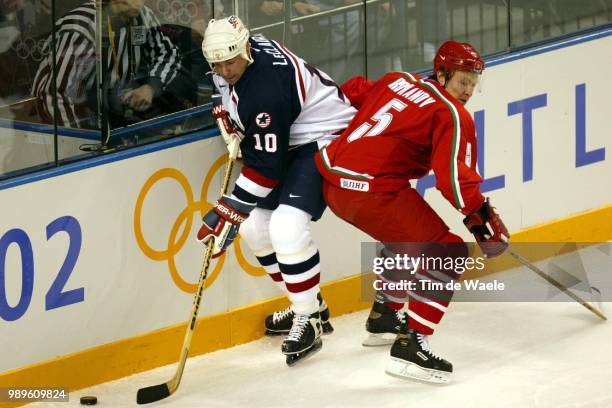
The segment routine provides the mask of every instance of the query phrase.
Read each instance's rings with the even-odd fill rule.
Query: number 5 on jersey
[[[277,139],[275,133],[269,133],[264,135],[263,140],[263,144],[260,134],[256,133],[254,135],[255,141],[255,145],[254,147],[256,150],[270,152],[268,153],[273,153],[277,151]]]
[[[374,114],[371,118],[371,120],[376,122],[376,124],[372,125],[366,122],[361,125],[350,134],[346,140],[350,143],[364,136],[368,137],[378,135],[384,131],[389,125],[393,118],[393,114],[389,111],[394,110],[400,112],[405,109],[407,105],[403,102],[397,99],[392,99]]]

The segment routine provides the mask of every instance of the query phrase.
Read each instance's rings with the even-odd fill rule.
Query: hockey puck
[[[85,405],[96,405],[97,403],[97,397],[93,396],[84,396],[80,398],[80,404]]]

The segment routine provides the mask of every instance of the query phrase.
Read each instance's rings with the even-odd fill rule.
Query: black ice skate
[[[405,319],[405,314],[400,311],[396,311],[382,302],[375,301],[373,305],[366,323],[366,330],[370,335],[362,343],[363,346],[378,346],[389,345],[393,343],[400,328],[403,316]]]
[[[295,315],[290,306],[286,310],[274,312],[272,315],[267,316],[265,320],[265,334],[269,336],[275,336],[289,333],[292,326],[293,319]],[[323,330],[323,334],[330,334],[334,329],[329,321],[330,313],[328,308],[320,293],[317,296],[319,303],[319,313],[320,313]]]
[[[282,351],[286,356],[286,363],[290,366],[310,355],[320,350],[322,346],[321,336],[322,332],[322,326],[319,311],[309,315],[296,314],[293,320],[293,323],[288,335],[284,340],[282,346]]]
[[[437,356],[432,353],[428,341],[428,336],[423,335],[409,328],[406,333],[399,333],[391,349],[391,361],[386,370],[387,374],[403,378],[409,378],[436,383],[449,383],[453,369],[451,363]]]

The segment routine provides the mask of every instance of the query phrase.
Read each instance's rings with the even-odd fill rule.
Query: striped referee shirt
[[[75,127],[88,127],[87,121],[92,119],[91,111],[87,103],[87,94],[94,90],[96,82],[96,9],[95,0],[91,0],[68,13],[56,22],[56,64],[57,68],[56,89],[59,110],[58,119],[60,125]],[[153,87],[156,97],[174,79],[181,66],[178,48],[172,42],[160,29],[160,23],[150,8],[144,6],[137,17],[128,24],[124,24],[120,27],[110,24],[113,36],[108,40],[111,45],[107,51],[107,57],[105,81],[109,81],[109,88],[126,86],[135,78],[146,78],[146,82]],[[41,62],[33,83],[32,94],[38,97],[39,112],[43,119],[53,122],[53,102],[51,37],[45,44],[47,57]],[[105,32],[109,25],[103,24]],[[100,33],[106,36],[108,32]]]

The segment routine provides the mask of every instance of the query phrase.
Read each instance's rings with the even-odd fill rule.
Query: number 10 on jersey
[[[268,153],[273,153],[277,151],[277,139],[276,134],[272,133],[264,134],[263,139],[259,133],[254,134],[255,141],[255,145],[254,147],[256,150],[270,152]]]

